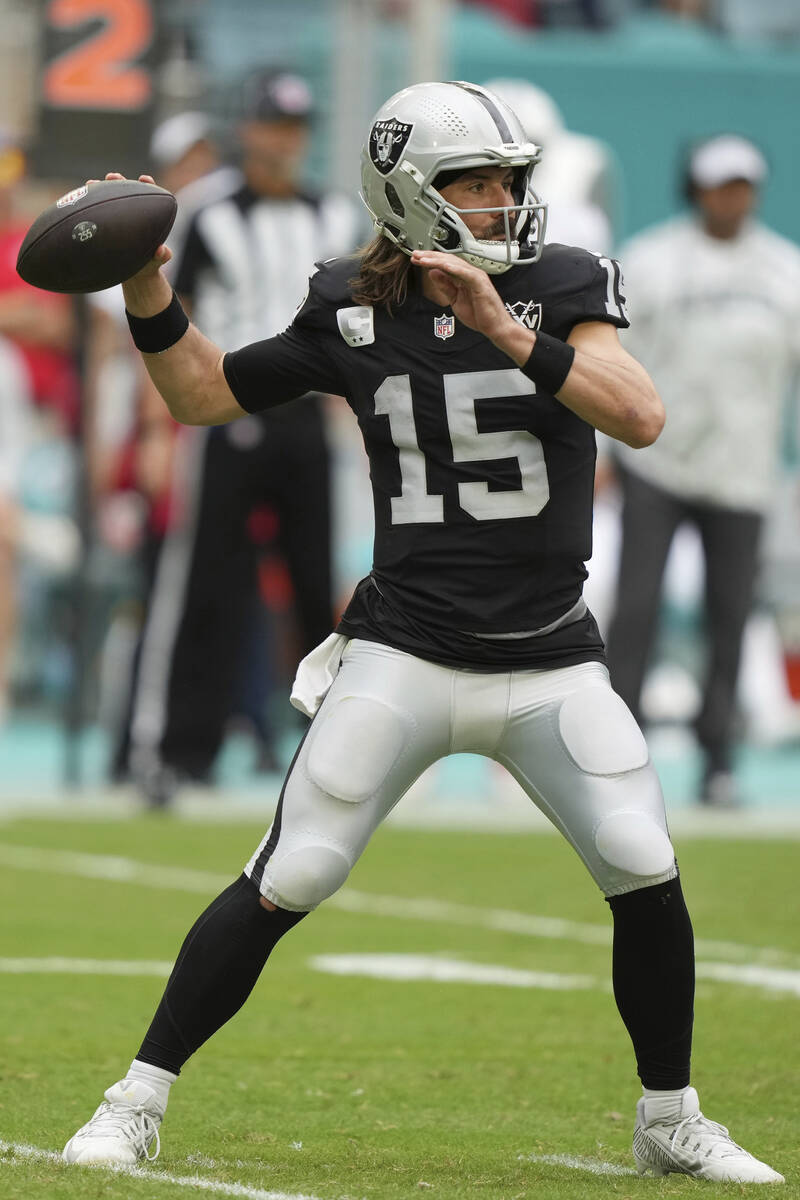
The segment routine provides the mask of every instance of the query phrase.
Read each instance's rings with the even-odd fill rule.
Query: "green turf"
[[[740,1194],[747,1188],[709,1186],[674,1175],[663,1181],[587,1173],[528,1160],[529,1155],[570,1154],[630,1167],[631,1121],[638,1090],[629,1044],[608,990],[564,992],[329,976],[309,969],[308,959],[316,953],[379,952],[445,954],[474,962],[609,977],[608,947],[408,918],[399,902],[395,916],[379,917],[324,907],[280,944],[248,1004],[189,1064],[173,1093],[157,1170],[332,1200],[391,1200],[428,1193],[443,1200],[596,1197]],[[128,1065],[161,991],[160,979],[0,974],[0,1140],[57,1151]],[[555,836],[399,831],[381,830],[347,886],[371,894],[420,897],[561,917],[611,928],[607,907],[571,851]],[[788,1177],[781,1196],[800,1198],[797,1031],[800,997],[704,980],[698,988],[694,1078],[706,1112]],[[53,956],[171,961],[189,924],[212,895],[66,874],[3,867],[1,957]],[[799,842],[679,842],[678,850],[697,937],[777,949],[800,967],[797,889]],[[0,844],[125,858],[234,877],[262,832],[257,827],[181,823],[167,816],[104,823],[15,821],[0,825]],[[131,1200],[214,1194],[155,1179],[138,1179],[5,1155],[0,1163],[0,1196],[24,1200],[96,1197]]]

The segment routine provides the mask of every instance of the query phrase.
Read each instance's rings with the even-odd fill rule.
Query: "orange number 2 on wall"
[[[52,27],[61,30],[73,30],[92,21],[103,21],[102,28],[57,57],[47,66],[44,77],[44,98],[49,105],[59,108],[135,111],[145,107],[151,98],[152,86],[148,72],[135,64],[137,58],[150,47],[153,36],[153,18],[150,0],[50,0],[47,10],[47,20]]]

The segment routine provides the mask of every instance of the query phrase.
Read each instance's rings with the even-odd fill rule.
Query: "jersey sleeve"
[[[582,311],[576,313],[575,324],[590,321],[601,321],[612,324],[620,329],[626,329],[630,324],[626,308],[626,300],[621,266],[617,260],[605,256],[589,254],[590,264],[589,279],[583,293]]]
[[[224,356],[223,368],[227,382],[236,400],[246,411],[254,413],[288,401],[311,391],[317,391],[342,394],[346,391],[346,384],[333,351],[330,331],[335,323],[335,315],[320,297],[315,281],[312,276],[308,294],[289,327],[277,336],[250,344]]]

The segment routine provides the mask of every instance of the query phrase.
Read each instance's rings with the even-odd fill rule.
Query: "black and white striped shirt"
[[[192,301],[194,321],[207,336],[226,351],[276,334],[288,326],[308,289],[308,281],[317,261],[348,254],[354,249],[359,231],[358,213],[348,198],[334,193],[318,197],[303,193],[284,200],[260,196],[245,185],[228,197],[203,207],[192,219],[175,276],[175,290]]]

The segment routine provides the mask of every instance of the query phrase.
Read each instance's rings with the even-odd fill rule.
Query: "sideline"
[[[80,1167],[72,1166],[71,1171],[84,1170],[99,1171],[129,1178],[141,1179],[150,1182],[158,1182],[251,1200],[321,1200],[314,1195],[302,1193],[288,1193],[262,1189],[239,1183],[229,1183],[214,1180],[195,1175],[188,1176],[176,1175],[156,1169],[139,1167],[112,1167],[95,1164]],[[0,1159],[0,1167],[11,1164],[18,1160],[47,1161],[66,1167],[59,1153],[27,1145],[0,1140],[0,1154],[8,1156]]]
[[[611,946],[611,924],[594,924],[515,911],[474,906],[430,898],[414,898],[362,892],[345,886],[325,902],[324,906],[369,915],[418,920],[490,929],[524,936],[605,946]],[[169,866],[158,866],[119,856],[56,850],[0,843],[0,867],[107,880],[112,882],[199,894],[210,898],[230,884],[231,875]],[[696,955],[729,963],[800,970],[800,954],[776,948],[697,938],[695,942]]]

